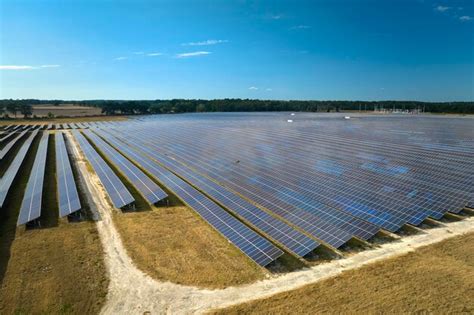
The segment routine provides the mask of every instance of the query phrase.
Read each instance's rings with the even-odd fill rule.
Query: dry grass
[[[65,116],[63,117],[69,116],[73,117],[86,116],[93,116],[102,115],[101,109],[97,107],[79,106],[71,104],[65,104],[56,106],[52,105],[47,105],[33,106],[33,115],[36,115],[38,117],[46,117],[50,112],[56,116]]]
[[[0,314],[22,313],[32,314],[65,313],[83,314],[98,313],[105,299],[108,284],[99,237],[93,222],[82,222],[80,223],[64,223],[55,228],[29,230],[17,233],[10,249],[11,253],[0,290]]]
[[[115,214],[114,220],[129,254],[139,268],[154,278],[161,280],[168,280],[175,283],[211,288],[221,288],[226,286],[250,283],[263,278],[265,274],[264,270],[254,264],[187,207],[181,206],[155,208],[151,211],[145,211],[120,214]]]
[[[371,314],[434,313],[438,314],[457,313],[474,313],[474,233],[469,235],[453,238],[434,245],[422,248],[412,253],[368,266],[356,270],[348,271],[337,277],[269,298],[248,303],[215,312],[215,314],[282,314],[327,313],[337,314],[344,313]]]
[[[22,118],[6,120],[0,120],[0,126],[15,124],[16,125],[20,124],[24,125],[31,124],[37,124],[60,123],[69,123],[78,122],[101,121],[120,121],[127,120],[127,116],[92,116],[88,117],[76,117],[60,118],[46,119],[48,118],[40,119],[22,119]]]

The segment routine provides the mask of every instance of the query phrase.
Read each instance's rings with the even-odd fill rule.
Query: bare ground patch
[[[399,313],[435,313],[439,314],[454,313],[474,313],[474,301],[472,297],[474,293],[474,233],[445,240],[436,244],[421,248],[405,255],[365,266],[359,269],[345,271],[339,276],[332,278],[294,290],[278,294],[272,297],[243,304],[214,312],[214,314],[277,314],[314,313]]]

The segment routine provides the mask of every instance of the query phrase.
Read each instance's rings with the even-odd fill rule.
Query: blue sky
[[[474,101],[474,5],[472,0],[324,0],[302,1],[190,1],[102,1],[0,0],[0,98],[85,99],[118,99],[221,98],[374,100],[385,99],[439,101]]]

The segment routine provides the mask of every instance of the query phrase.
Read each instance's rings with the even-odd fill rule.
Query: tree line
[[[0,114],[10,114],[15,116],[19,113],[26,118],[32,115],[32,105],[47,105],[74,104],[85,106],[99,107],[104,114],[111,115],[156,114],[196,112],[244,112],[267,111],[302,111],[306,112],[355,111],[369,111],[380,110],[391,111],[395,110],[440,113],[474,114],[474,102],[428,102],[406,101],[309,101],[291,100],[287,101],[277,100],[231,99],[201,100],[197,99],[148,100],[136,100],[132,101],[122,100],[94,100],[80,101],[46,100],[27,99],[17,100],[7,99],[9,100],[0,100]]]

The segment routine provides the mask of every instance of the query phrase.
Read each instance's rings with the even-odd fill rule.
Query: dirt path
[[[82,176],[80,180],[89,202],[92,211],[96,212],[99,218],[97,225],[105,255],[105,260],[110,280],[109,290],[106,304],[102,310],[103,314],[142,314],[147,311],[152,314],[173,313],[187,314],[192,313],[201,313],[211,309],[224,307],[270,296],[274,294],[298,288],[304,285],[335,276],[346,270],[360,267],[364,265],[410,252],[419,247],[435,243],[451,237],[474,231],[474,218],[470,218],[457,222],[451,223],[444,227],[427,230],[422,234],[404,237],[397,241],[385,244],[375,249],[367,250],[349,257],[266,280],[248,285],[217,290],[209,290],[179,285],[168,282],[156,281],[136,268],[123,246],[120,236],[113,223],[111,215],[112,207],[107,201],[105,192],[100,184],[98,176],[88,171],[83,155],[77,152],[76,160]],[[70,141],[73,138],[68,134]],[[74,146],[78,145],[73,141]]]

